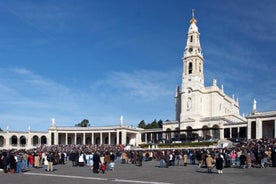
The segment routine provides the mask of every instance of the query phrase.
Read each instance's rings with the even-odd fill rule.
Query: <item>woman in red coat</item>
[[[29,167],[32,168],[33,168],[34,162],[34,154],[33,153],[29,155]]]

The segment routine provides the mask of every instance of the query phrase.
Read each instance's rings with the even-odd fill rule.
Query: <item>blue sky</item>
[[[115,125],[120,123],[120,116],[123,115],[125,124],[136,126],[142,119],[149,123],[155,119],[175,120],[174,98],[176,86],[181,84],[182,66],[182,57],[186,42],[186,35],[191,17],[191,9],[196,9],[195,15],[201,35],[200,39],[205,61],[204,65],[205,85],[210,86],[215,77],[219,86],[223,83],[225,93],[239,98],[240,108],[240,113],[246,115],[251,111],[253,98],[257,99],[257,111],[276,110],[275,54],[276,46],[276,2],[272,0],[242,0],[223,1],[218,0],[208,1],[158,0],[78,0],[12,1],[0,1],[0,126],[4,131],[8,125],[10,130],[18,130],[27,131],[29,125],[32,130],[47,130],[51,124],[51,119],[55,117],[57,126],[72,126],[87,118],[92,126],[107,125]]]

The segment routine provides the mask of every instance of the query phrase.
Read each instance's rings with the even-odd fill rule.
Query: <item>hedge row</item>
[[[186,142],[184,143],[179,143],[163,144],[158,144],[158,148],[172,148],[189,147],[206,147],[211,146],[217,143],[213,142]],[[145,148],[152,147],[153,144],[141,144],[140,146],[141,148]]]

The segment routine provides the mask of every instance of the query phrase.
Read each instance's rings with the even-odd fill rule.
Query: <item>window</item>
[[[190,42],[193,42],[193,36],[191,34],[190,38]]]
[[[188,69],[190,71],[187,73],[191,74],[193,69],[193,65],[190,61]]]
[[[199,63],[199,72],[201,72],[201,63]]]

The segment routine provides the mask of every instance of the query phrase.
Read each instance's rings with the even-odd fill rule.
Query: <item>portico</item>
[[[248,116],[247,117],[247,123],[248,131],[247,138],[250,139],[258,139],[266,137],[275,138],[276,138],[276,111],[270,111],[268,112],[253,112]]]
[[[54,125],[53,125],[49,128],[49,132],[51,139],[51,145],[64,144],[66,145],[71,144],[121,144],[125,145],[129,144],[134,145],[138,145],[138,140],[139,136],[136,136],[139,132],[134,128],[126,126],[115,126],[93,127],[58,127]]]

